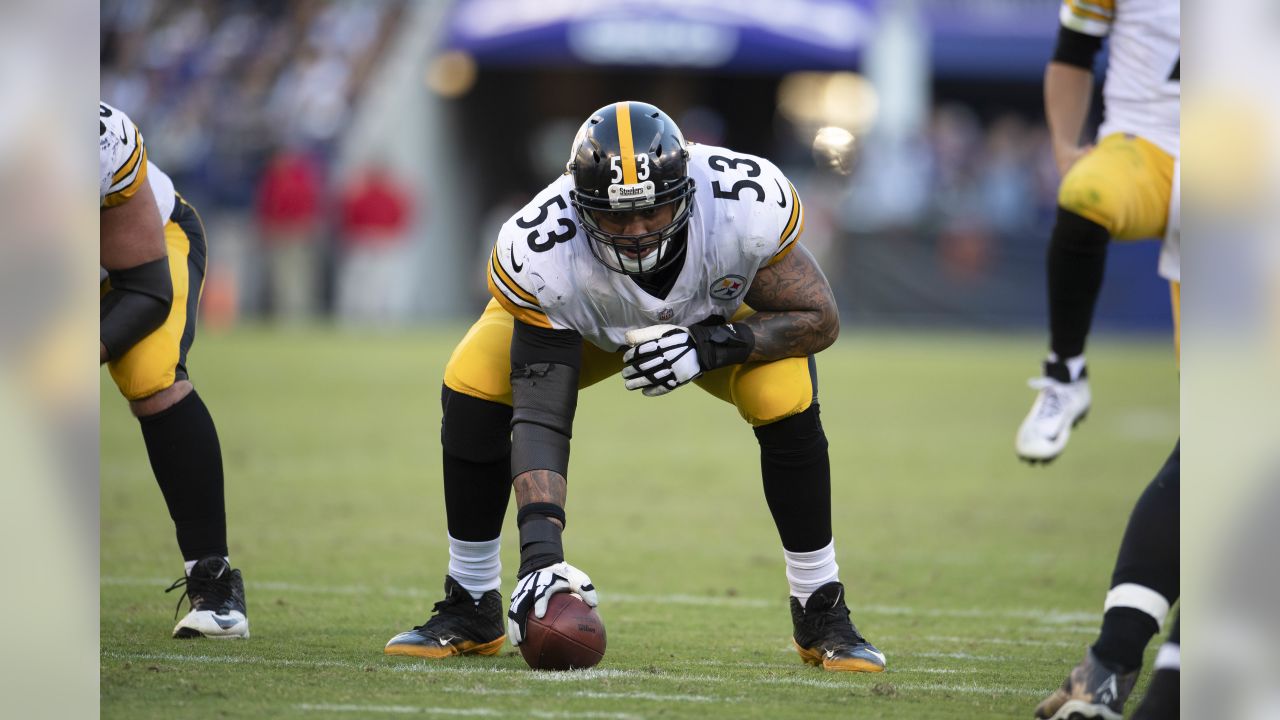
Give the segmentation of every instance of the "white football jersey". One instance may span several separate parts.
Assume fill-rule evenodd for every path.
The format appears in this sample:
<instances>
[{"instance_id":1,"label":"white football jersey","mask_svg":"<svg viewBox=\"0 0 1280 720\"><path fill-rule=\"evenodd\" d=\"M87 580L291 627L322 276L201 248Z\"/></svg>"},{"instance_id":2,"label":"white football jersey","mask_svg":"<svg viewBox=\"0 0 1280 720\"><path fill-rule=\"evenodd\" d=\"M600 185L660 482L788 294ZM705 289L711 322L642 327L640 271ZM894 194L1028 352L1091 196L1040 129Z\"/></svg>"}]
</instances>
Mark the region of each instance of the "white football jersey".
<instances>
[{"instance_id":1,"label":"white football jersey","mask_svg":"<svg viewBox=\"0 0 1280 720\"><path fill-rule=\"evenodd\" d=\"M133 196L144 181L149 184L160 212L161 224L167 222L174 208L176 196L173 184L169 177L148 160L143 137L129 117L121 111L100 101L100 207L111 207L121 204Z\"/></svg>"},{"instance_id":2,"label":"white football jersey","mask_svg":"<svg viewBox=\"0 0 1280 720\"><path fill-rule=\"evenodd\" d=\"M1060 23L1069 29L1098 37L1109 36L1109 57L1104 87L1105 115L1098 137L1120 132L1133 134L1148 140L1175 157L1179 156L1180 93L1180 0L1063 0L1060 12Z\"/></svg>"},{"instance_id":3,"label":"white football jersey","mask_svg":"<svg viewBox=\"0 0 1280 720\"><path fill-rule=\"evenodd\" d=\"M688 171L696 187L693 212L688 226L686 256L676 282L664 300L641 289L629 276L610 270L594 256L578 216L568 197L574 181L568 174L559 177L502 226L491 259L488 285L495 298L520 321L540 327L573 330L601 349L617 351L626 347L624 336L628 330L659 324L691 325L716 315L728 321L741 306L757 270L784 257L794 246L803 230L804 212L798 194L784 175L766 159L717 147L690 144Z\"/></svg>"}]
</instances>

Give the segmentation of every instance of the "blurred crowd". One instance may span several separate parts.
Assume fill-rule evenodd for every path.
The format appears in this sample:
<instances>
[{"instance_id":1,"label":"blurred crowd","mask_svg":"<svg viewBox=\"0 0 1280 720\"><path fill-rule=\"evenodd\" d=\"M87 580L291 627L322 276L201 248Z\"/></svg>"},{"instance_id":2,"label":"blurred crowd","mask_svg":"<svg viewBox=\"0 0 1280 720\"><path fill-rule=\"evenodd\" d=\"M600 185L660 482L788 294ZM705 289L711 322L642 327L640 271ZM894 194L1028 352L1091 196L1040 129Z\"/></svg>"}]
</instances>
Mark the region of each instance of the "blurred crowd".
<instances>
[{"instance_id":1,"label":"blurred crowd","mask_svg":"<svg viewBox=\"0 0 1280 720\"><path fill-rule=\"evenodd\" d=\"M101 97L129 114L144 132L151 159L172 177L178 190L199 208L240 218L220 226L220 240L244 224L246 231L229 240L231 261L210 269L206 317L243 308L289 320L306 320L319 312L322 303L352 316L403 314L396 298L356 296L355 306L338 306L342 280L353 273L368 282L370 273L394 264L392 249L403 244L412 210L408 193L382 166L362 168L335 178L336 150L362 91L392 41L396 22L407 9L404 0L282 0L278 1L220 0L168 3L153 0L103 0L101 15ZM235 263L236 253L261 257L262 263ZM261 268L261 277L248 277L243 268ZM370 255L388 258L371 263Z\"/></svg>"},{"instance_id":2,"label":"blurred crowd","mask_svg":"<svg viewBox=\"0 0 1280 720\"><path fill-rule=\"evenodd\" d=\"M1044 122L1006 113L984 123L969 106L947 103L936 108L923 134L902 148L880 149L873 143L860 148L864 156L857 164L841 225L850 232L871 232L897 228L934 229L945 234L964 232L989 236L992 241L1013 240L1029 230L1047 225L1055 208L1058 176ZM881 152L892 153L893 157L879 158Z\"/></svg>"},{"instance_id":3,"label":"blurred crowd","mask_svg":"<svg viewBox=\"0 0 1280 720\"><path fill-rule=\"evenodd\" d=\"M144 128L153 154L163 159L164 169L191 195L225 204L250 204L257 175L275 152L283 148L302 148L325 159L386 44L404 3L352 0L348 2L219 0L167 3L152 0L105 0L102 7L102 97L128 113Z\"/></svg>"},{"instance_id":4,"label":"blurred crowd","mask_svg":"<svg viewBox=\"0 0 1280 720\"><path fill-rule=\"evenodd\" d=\"M1039 313L1038 294L1028 295L1026 281L1037 282L1056 205L1058 177L1044 120L1013 114L996 114L984 121L969 105L943 104L936 107L919 135L897 145L881 145L874 133L860 146L849 186L836 204L834 224L852 247L844 269L859 276L873 276L850 290L863 293L849 303L887 309L896 306L893 296L923 298L916 306L926 312L997 316L1014 320Z\"/></svg>"}]
</instances>

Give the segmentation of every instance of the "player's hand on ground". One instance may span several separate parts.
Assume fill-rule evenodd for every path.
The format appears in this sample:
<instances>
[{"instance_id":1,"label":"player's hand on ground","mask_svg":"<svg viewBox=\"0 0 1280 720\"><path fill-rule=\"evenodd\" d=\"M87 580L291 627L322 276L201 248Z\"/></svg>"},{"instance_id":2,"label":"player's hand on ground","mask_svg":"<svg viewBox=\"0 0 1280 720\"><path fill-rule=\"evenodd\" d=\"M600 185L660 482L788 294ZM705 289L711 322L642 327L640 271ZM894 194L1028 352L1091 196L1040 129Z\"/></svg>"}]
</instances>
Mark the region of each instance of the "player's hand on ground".
<instances>
[{"instance_id":1,"label":"player's hand on ground","mask_svg":"<svg viewBox=\"0 0 1280 720\"><path fill-rule=\"evenodd\" d=\"M625 336L626 342L632 346L624 355L623 379L628 390L640 389L647 396L663 395L697 378L702 372L696 349L696 342L687 328L671 325L657 325L628 331Z\"/></svg>"},{"instance_id":2,"label":"player's hand on ground","mask_svg":"<svg viewBox=\"0 0 1280 720\"><path fill-rule=\"evenodd\" d=\"M589 577L582 571L563 561L535 571L520 579L512 596L510 609L508 613L508 635L513 645L519 646L525 637L525 625L530 611L538 618L545 616L551 595L560 592L573 592L579 595L589 607L595 607L598 603L597 594Z\"/></svg>"}]
</instances>

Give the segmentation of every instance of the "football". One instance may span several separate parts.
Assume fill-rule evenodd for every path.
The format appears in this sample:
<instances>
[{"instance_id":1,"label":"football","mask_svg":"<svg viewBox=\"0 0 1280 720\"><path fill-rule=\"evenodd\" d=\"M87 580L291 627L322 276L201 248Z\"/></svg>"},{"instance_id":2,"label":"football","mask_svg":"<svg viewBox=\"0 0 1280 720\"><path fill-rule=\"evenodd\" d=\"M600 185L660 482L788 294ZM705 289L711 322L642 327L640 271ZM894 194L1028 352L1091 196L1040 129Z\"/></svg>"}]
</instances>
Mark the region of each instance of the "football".
<instances>
[{"instance_id":1,"label":"football","mask_svg":"<svg viewBox=\"0 0 1280 720\"><path fill-rule=\"evenodd\" d=\"M587 605L576 593L560 592L550 598L546 614L541 619L530 613L526 623L526 637L519 647L525 660L531 668L539 670L563 670L591 668L601 661L606 647L606 636L604 624L595 609Z\"/></svg>"}]
</instances>

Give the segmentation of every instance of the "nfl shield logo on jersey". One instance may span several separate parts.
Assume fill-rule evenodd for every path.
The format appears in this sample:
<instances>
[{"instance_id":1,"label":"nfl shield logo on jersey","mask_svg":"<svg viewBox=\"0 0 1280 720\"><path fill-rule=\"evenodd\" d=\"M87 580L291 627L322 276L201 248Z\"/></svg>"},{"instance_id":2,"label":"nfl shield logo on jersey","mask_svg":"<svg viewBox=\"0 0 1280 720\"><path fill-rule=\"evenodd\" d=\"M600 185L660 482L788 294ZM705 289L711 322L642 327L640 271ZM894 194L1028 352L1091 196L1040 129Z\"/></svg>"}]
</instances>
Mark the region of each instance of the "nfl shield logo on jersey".
<instances>
[{"instance_id":1,"label":"nfl shield logo on jersey","mask_svg":"<svg viewBox=\"0 0 1280 720\"><path fill-rule=\"evenodd\" d=\"M664 323L670 320L674 316L674 311L670 308L662 308L657 315L658 321Z\"/></svg>"},{"instance_id":2,"label":"nfl shield logo on jersey","mask_svg":"<svg viewBox=\"0 0 1280 720\"><path fill-rule=\"evenodd\" d=\"M712 282L709 289L710 296L720 300L732 300L739 296L745 290L746 282L745 278L739 275L731 274L722 277Z\"/></svg>"}]
</instances>

